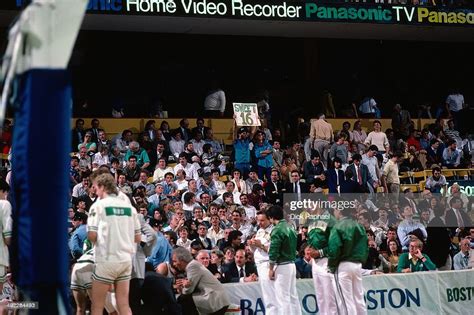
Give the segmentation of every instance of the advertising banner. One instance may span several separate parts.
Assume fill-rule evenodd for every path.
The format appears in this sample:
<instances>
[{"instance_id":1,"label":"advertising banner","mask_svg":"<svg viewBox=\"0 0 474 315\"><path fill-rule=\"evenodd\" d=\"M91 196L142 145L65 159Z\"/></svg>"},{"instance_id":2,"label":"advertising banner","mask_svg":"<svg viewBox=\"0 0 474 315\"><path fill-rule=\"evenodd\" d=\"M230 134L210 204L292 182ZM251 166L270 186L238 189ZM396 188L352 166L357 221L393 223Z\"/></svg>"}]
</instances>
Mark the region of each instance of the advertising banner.
<instances>
[{"instance_id":1,"label":"advertising banner","mask_svg":"<svg viewBox=\"0 0 474 315\"><path fill-rule=\"evenodd\" d=\"M469 197L470 197L474 196L474 181L472 180L447 180L447 183L448 195L451 195L451 188L454 183L457 183L460 187L460 189L461 193L465 194Z\"/></svg>"},{"instance_id":2,"label":"advertising banner","mask_svg":"<svg viewBox=\"0 0 474 315\"><path fill-rule=\"evenodd\" d=\"M97 14L132 15L143 15L189 17L265 20L359 23L396 24L421 25L468 26L474 26L474 10L470 8L457 7L407 6L409 5L354 3L340 3L328 1L293 0L289 1L279 0L90 0L88 6L88 13ZM18 9L28 4L32 0L1 0L0 5L0 10L13 10Z\"/></svg>"},{"instance_id":3,"label":"advertising banner","mask_svg":"<svg viewBox=\"0 0 474 315\"><path fill-rule=\"evenodd\" d=\"M466 270L464 271L429 272L405 274L376 275L363 277L363 285L365 289L365 298L369 314L471 314L474 297L474 270ZM236 311L231 314L251 315L266 314L264 303L261 297L261 292L259 283L236 284L226 284L225 287L229 294L231 303L239 307L233 307ZM317 302L312 279L297 280L297 291L300 299L302 314L318 314Z\"/></svg>"},{"instance_id":4,"label":"advertising banner","mask_svg":"<svg viewBox=\"0 0 474 315\"><path fill-rule=\"evenodd\" d=\"M454 274L448 272L438 273L439 301L439 305L441 309L439 313L444 314L467 314L473 312L474 302L474 271L458 272Z\"/></svg>"}]
</instances>

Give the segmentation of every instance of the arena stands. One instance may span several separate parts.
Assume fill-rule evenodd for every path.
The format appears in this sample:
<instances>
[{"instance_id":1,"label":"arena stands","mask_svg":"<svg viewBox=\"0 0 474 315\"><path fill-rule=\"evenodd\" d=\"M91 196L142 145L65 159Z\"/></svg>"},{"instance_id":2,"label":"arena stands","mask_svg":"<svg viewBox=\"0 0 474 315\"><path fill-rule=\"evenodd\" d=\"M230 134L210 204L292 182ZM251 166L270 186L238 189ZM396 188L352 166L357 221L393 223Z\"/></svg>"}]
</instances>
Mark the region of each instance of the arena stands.
<instances>
[{"instance_id":1,"label":"arena stands","mask_svg":"<svg viewBox=\"0 0 474 315\"><path fill-rule=\"evenodd\" d=\"M221 282L239 282L238 266L246 266L241 282L259 281L255 266L253 240L259 229L256 214L275 204L284 206L295 195L309 196L314 199L343 198L356 200L353 216L367 230L369 257L363 268L365 274L407 272L405 267L396 267L400 257L405 265L410 241L418 240L420 248L439 271L473 267L472 262L460 263L453 264L454 257L460 250L459 243L474 245L473 212L473 159L474 153L472 135L458 132L459 125L454 116L434 120L412 119L399 105L394 107L392 119L327 119L322 114L313 119L300 119L298 141L277 130L260 127L237 127L231 119L198 119L199 125L192 119L95 119L74 120L72 135L77 137L71 152L71 238L77 241L81 224L78 213L88 214L89 207L98 199L87 177L93 172L107 169L116 179L118 189L128 196L146 222L167 240L168 244L155 245L154 254L149 253L153 269L172 280L184 277L163 254L164 248L184 247ZM312 261L307 250L308 228L312 221L311 220L289 220L298 233L298 278L311 277ZM78 258L77 243L71 250L73 260ZM97 136L97 143L92 144L85 135ZM174 290L181 290L175 283Z\"/></svg>"}]
</instances>

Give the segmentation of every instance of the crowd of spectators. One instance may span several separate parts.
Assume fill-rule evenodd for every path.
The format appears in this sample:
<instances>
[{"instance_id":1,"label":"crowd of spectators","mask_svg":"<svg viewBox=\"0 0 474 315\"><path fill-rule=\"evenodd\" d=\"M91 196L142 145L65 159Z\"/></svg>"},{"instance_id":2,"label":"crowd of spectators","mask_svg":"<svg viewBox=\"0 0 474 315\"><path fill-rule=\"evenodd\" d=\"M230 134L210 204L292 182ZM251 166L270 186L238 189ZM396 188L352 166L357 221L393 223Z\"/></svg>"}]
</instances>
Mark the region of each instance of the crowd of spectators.
<instances>
[{"instance_id":1,"label":"crowd of spectators","mask_svg":"<svg viewBox=\"0 0 474 315\"><path fill-rule=\"evenodd\" d=\"M452 185L448 194L446 177L442 175L442 169L471 168L473 159L472 141L469 135L458 133L455 110L449 119L441 119L421 130L417 130L407 111L397 104L393 109L392 124L387 130L378 119L373 121L373 130L364 131L360 120L351 128L350 122L345 122L341 130L335 130L322 113L308 125L300 141L284 142L280 130L263 127L235 127L235 139L229 152L213 135L213 130L205 125L203 119L196 119L196 127L191 129L187 119L182 119L179 128L172 130L165 120L157 128L155 120L150 120L135 142L131 131L127 130L109 139L97 119L92 120L90 129L84 130L84 120L78 119L72 133L73 142L70 172L71 204L69 215L71 222L70 239L71 261L75 262L91 248L86 238L87 212L97 198L89 177L92 172L99 170L113 174L119 191L129 197L146 226L153 229L154 238L144 238L141 245L151 247L143 255L148 274L159 275L174 293L182 293L186 283L186 267L172 261L172 251L177 248L184 248L220 283L259 281L254 256L255 249L259 246L254 240L258 230L270 228L265 212L270 205L284 205L285 196L307 194L316 198L344 197L356 200L355 217L365 228L368 236L369 258L363 267L366 274L471 268L473 263L469 250L474 247L473 204L471 197L462 192L458 184ZM289 221L297 231L299 257L296 262L298 278L311 277L311 249L307 244L308 231L311 227L311 221ZM430 169L431 174L420 193L408 188L401 191L400 173ZM171 297L168 305L160 305L161 309L174 309L176 301ZM180 300L181 307L186 308L189 301ZM141 305L131 301L132 309Z\"/></svg>"}]
</instances>

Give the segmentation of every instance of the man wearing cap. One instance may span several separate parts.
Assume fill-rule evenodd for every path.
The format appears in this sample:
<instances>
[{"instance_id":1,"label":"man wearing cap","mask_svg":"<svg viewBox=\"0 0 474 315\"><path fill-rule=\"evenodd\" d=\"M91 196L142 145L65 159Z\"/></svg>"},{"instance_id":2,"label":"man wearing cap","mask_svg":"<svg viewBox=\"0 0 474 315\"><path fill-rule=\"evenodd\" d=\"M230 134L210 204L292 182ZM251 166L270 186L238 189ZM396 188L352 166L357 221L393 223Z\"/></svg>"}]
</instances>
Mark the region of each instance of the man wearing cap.
<instances>
[{"instance_id":1,"label":"man wearing cap","mask_svg":"<svg viewBox=\"0 0 474 315\"><path fill-rule=\"evenodd\" d=\"M278 206L272 206L267 211L268 216L274 227L271 233L269 253L269 265L268 278L275 281L275 307L279 312L276 314L295 315L301 315L301 309L299 300L296 289L296 267L294 262L296 258L296 251L297 237L296 233L284 219L283 209Z\"/></svg>"},{"instance_id":2,"label":"man wearing cap","mask_svg":"<svg viewBox=\"0 0 474 315\"><path fill-rule=\"evenodd\" d=\"M75 229L71 237L69 244L69 248L72 256L74 260L78 259L79 257L83 255L83 248L84 242L87 237L87 220L88 216L84 213L76 212L72 220Z\"/></svg>"},{"instance_id":3,"label":"man wearing cap","mask_svg":"<svg viewBox=\"0 0 474 315\"><path fill-rule=\"evenodd\" d=\"M328 270L333 273L335 279L338 313L347 314L366 314L367 310L364 299L364 292L362 284L362 264L367 260L368 254L368 239L364 227L351 218L354 207L334 208L334 215L338 220L330 232L328 249L329 247Z\"/></svg>"},{"instance_id":4,"label":"man wearing cap","mask_svg":"<svg viewBox=\"0 0 474 315\"><path fill-rule=\"evenodd\" d=\"M326 211L323 213L320 209L316 215L320 218L310 224L308 235L308 244L313 250L311 254L313 260L312 269L313 281L320 314L337 314L337 309L335 295L335 285L333 275L327 272L328 260L328 241L331 229L334 225L336 223L334 218Z\"/></svg>"},{"instance_id":5,"label":"man wearing cap","mask_svg":"<svg viewBox=\"0 0 474 315\"><path fill-rule=\"evenodd\" d=\"M243 177L246 177L250 170L250 161L251 163L250 154L250 140L253 136L255 132L256 128L253 126L249 133L246 127L240 127L237 131L237 136L235 141L234 139L232 156L234 163L235 168L239 170L242 173Z\"/></svg>"}]
</instances>

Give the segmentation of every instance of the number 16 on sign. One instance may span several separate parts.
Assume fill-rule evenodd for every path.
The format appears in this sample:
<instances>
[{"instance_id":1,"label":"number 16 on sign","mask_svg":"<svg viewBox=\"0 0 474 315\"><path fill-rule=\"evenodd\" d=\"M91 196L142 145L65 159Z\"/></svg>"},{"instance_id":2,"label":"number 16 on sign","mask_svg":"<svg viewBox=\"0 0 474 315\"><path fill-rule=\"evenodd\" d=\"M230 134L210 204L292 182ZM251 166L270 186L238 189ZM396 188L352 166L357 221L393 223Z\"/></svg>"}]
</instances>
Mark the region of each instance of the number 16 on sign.
<instances>
[{"instance_id":1,"label":"number 16 on sign","mask_svg":"<svg viewBox=\"0 0 474 315\"><path fill-rule=\"evenodd\" d=\"M233 103L234 113L235 118L237 126L260 126L260 121L258 115L257 104L253 103Z\"/></svg>"}]
</instances>

